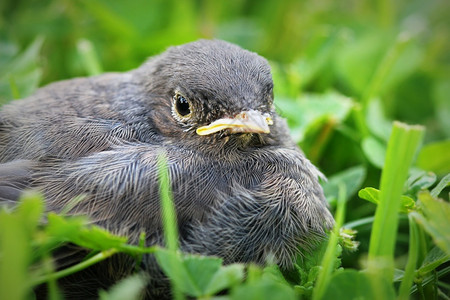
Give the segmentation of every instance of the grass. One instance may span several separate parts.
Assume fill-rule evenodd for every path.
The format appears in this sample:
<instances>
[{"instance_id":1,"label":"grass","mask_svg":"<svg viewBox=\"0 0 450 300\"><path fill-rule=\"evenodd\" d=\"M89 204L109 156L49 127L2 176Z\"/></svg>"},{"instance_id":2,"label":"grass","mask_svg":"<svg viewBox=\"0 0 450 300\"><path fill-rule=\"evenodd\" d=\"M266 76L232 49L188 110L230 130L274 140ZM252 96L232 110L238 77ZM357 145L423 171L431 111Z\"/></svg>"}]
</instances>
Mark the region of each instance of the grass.
<instances>
[{"instance_id":1,"label":"grass","mask_svg":"<svg viewBox=\"0 0 450 300\"><path fill-rule=\"evenodd\" d=\"M289 298L315 299L360 297L367 299L448 299L450 288L445 280L449 275L450 236L448 186L450 179L449 125L450 107L448 100L450 89L448 54L450 50L450 12L446 1L314 1L183 1L123 1L8 1L0 3L0 104L29 95L39 86L62 79L97 74L107 71L123 71L138 67L148 56L161 52L168 46L202 38L216 37L228 40L265 56L272 65L277 109L287 120L296 142L329 179L323 186L338 224L327 245L298 264L291 274L282 274L274 265L263 268L239 265L222 266L220 259L185 256L178 252L174 217L165 159L160 160L160 180L164 211L169 216L164 224L168 250L129 245L125 240L86 225L86 220L48 215L48 226L38 226L38 219L42 217L42 197L28 194L17 211L0 211L0 299L28 299L34 284L47 281L55 298L59 295L53 279L67 272L76 272L86 266L77 264L74 269L55 272L49 258L50 250L63 241L70 241L93 250L92 263L105 259L109 253L125 252L140 260L145 253L156 253L159 262L176 287L175 295L208 299L227 288L227 298ZM112 299L131 288L145 287L145 278L137 276L128 279L111 291L102 293L102 299ZM356 229L358 234L352 238L337 231L337 227ZM78 228L75 235L69 228Z\"/></svg>"},{"instance_id":2,"label":"grass","mask_svg":"<svg viewBox=\"0 0 450 300\"><path fill-rule=\"evenodd\" d=\"M345 185L341 184L339 188L338 204L335 217L335 225L331 233L328 241L328 245L322 259L321 266L322 268L317 278L317 282L314 289L312 298L313 300L322 299L325 293L327 287L331 279L331 275L334 270L334 268L336 257L335 258L336 249L338 246L339 233L344 221L345 212L345 208L346 192Z\"/></svg>"},{"instance_id":3,"label":"grass","mask_svg":"<svg viewBox=\"0 0 450 300\"><path fill-rule=\"evenodd\" d=\"M380 273L391 280L393 279L394 271L394 254L398 223L398 214L400 206L403 187L407 177L409 168L413 158L422 139L423 133L423 128L418 126L413 127L396 122L394 126L388 145L385 166L382 173L380 188L380 200L376 211L371 234L369 253L369 271Z\"/></svg>"}]
</instances>

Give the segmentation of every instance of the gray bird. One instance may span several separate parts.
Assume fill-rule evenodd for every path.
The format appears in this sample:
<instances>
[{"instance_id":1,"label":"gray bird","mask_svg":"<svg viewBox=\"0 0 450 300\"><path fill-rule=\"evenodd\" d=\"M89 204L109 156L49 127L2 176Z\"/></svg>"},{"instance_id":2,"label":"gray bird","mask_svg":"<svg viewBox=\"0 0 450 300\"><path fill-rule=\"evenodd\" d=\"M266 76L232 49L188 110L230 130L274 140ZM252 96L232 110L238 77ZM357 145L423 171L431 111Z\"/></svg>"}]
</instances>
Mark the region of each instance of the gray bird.
<instances>
[{"instance_id":1,"label":"gray bird","mask_svg":"<svg viewBox=\"0 0 450 300\"><path fill-rule=\"evenodd\" d=\"M40 89L32 96L3 106L0 115L0 196L2 203L13 204L25 188L36 188L44 193L48 211L61 211L75 196L85 196L71 209L70 214L87 215L92 222L118 234L127 236L133 244L138 241L140 232L145 231L147 245L164 244L161 223L157 160L159 154L164 153L167 158L180 235L180 246L182 251L222 257L225 263L242 262L264 264L269 256L283 268L291 267L296 255L312 248L334 224L317 177L321 174L305 157L290 137L286 123L275 111L273 101L273 84L270 67L265 58L226 42L217 40L202 40L171 48L150 59L139 68L125 73L110 73L88 78L80 78L54 83ZM131 272L134 268L132 259L128 264L120 257L109 261L108 272L94 269L89 271L90 277L84 277L85 287L79 280L72 285L70 277L62 283L68 297L94 296L103 281L113 281ZM160 296L168 291L153 256L145 257L142 266L152 277L148 296ZM87 278L91 278L98 283L89 285Z\"/></svg>"}]
</instances>

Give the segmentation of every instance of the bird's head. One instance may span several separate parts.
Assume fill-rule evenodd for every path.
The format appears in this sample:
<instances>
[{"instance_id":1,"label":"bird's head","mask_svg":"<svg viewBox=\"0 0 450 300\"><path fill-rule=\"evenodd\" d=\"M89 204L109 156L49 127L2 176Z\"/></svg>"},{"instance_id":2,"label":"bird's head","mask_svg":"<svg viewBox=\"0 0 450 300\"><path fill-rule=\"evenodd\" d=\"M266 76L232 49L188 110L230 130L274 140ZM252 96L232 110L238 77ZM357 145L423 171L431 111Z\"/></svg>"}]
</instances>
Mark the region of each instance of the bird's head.
<instances>
[{"instance_id":1,"label":"bird's head","mask_svg":"<svg viewBox=\"0 0 450 300\"><path fill-rule=\"evenodd\" d=\"M269 64L264 58L252 52L242 49L235 45L219 40L201 40L180 46L172 47L160 55L153 58L140 69L142 78L145 78L145 92L153 98L152 104L154 108L153 117L155 124L164 135L179 138L188 137L197 143L207 143L223 138L244 140L248 143L256 135L261 142L261 137L270 133L273 122L274 109L273 104L273 83Z\"/></svg>"}]
</instances>

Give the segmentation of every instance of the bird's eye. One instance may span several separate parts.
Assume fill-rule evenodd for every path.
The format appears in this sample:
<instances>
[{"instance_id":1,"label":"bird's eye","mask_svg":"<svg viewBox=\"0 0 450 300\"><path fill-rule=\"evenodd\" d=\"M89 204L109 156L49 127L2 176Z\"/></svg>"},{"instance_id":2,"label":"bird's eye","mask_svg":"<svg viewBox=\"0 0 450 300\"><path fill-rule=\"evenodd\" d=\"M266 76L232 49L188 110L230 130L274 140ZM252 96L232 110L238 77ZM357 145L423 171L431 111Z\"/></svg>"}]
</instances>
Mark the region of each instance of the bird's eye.
<instances>
[{"instance_id":1,"label":"bird's eye","mask_svg":"<svg viewBox=\"0 0 450 300\"><path fill-rule=\"evenodd\" d=\"M192 109L191 103L187 98L182 95L178 93L177 92L173 98L174 102L173 103L173 112L176 112L175 116L182 119L183 121L191 117Z\"/></svg>"}]
</instances>

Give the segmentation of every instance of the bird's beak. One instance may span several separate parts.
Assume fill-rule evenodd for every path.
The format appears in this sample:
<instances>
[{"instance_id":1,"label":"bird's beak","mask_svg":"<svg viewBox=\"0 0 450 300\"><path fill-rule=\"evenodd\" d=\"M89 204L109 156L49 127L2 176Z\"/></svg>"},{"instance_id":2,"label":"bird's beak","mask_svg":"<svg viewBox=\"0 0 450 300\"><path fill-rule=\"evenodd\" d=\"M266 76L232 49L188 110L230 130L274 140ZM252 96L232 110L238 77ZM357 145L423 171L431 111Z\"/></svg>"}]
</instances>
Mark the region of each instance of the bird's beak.
<instances>
[{"instance_id":1,"label":"bird's beak","mask_svg":"<svg viewBox=\"0 0 450 300\"><path fill-rule=\"evenodd\" d=\"M268 113L262 114L261 112L253 110L248 110L240 113L233 118L225 118L219 119L206 126L199 127L196 131L198 135L209 135L218 132L222 130L229 130L230 133L270 133L269 125L273 125L273 120Z\"/></svg>"}]
</instances>

